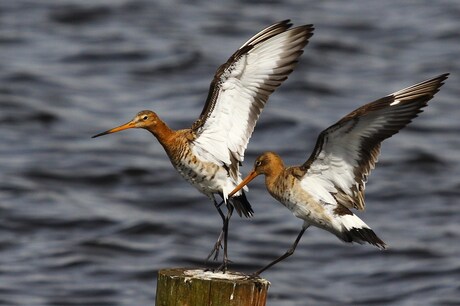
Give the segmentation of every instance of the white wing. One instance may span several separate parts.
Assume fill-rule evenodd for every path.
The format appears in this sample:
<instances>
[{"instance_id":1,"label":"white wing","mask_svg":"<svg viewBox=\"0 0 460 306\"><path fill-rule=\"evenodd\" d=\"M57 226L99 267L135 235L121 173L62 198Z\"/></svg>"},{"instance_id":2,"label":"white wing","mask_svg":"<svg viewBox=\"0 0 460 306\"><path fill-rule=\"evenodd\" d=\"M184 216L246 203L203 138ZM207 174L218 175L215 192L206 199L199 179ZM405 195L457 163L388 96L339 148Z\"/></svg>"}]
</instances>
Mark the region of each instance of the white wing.
<instances>
[{"instance_id":1,"label":"white wing","mask_svg":"<svg viewBox=\"0 0 460 306\"><path fill-rule=\"evenodd\" d=\"M273 25L263 30L254 36L235 52L226 63L219 68L211 85L206 104L199 119L195 122L192 128L197 136L193 143L195 153L204 160L227 166L232 177L237 182L240 178L238 168L239 164L244 158L244 152L257 120L270 95L286 78L292 72L303 49L312 35L313 27L308 25L290 29L291 24L286 20Z\"/></svg>"},{"instance_id":2,"label":"white wing","mask_svg":"<svg viewBox=\"0 0 460 306\"><path fill-rule=\"evenodd\" d=\"M437 77L401 90L357 109L321 133L318 138L314 151L310 157L300 168L305 173L302 178L302 186L317 199L327 203L334 204L338 202L349 208L364 209L364 195L365 183L370 172L375 166L379 155L381 142L395 134L409 123L414 118L441 87L448 74L444 74Z\"/></svg>"}]
</instances>

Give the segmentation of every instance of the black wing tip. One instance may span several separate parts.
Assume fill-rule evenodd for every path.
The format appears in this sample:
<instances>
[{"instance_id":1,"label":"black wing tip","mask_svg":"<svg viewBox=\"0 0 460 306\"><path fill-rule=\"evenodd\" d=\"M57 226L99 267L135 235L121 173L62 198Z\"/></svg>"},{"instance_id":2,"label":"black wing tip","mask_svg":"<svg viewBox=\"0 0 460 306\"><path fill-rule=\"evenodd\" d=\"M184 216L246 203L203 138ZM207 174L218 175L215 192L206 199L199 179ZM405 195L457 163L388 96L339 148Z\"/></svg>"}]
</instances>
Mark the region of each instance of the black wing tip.
<instances>
[{"instance_id":1,"label":"black wing tip","mask_svg":"<svg viewBox=\"0 0 460 306\"><path fill-rule=\"evenodd\" d=\"M438 84L438 87L441 87L444 83L445 80L449 77L450 73L445 73L441 74L432 78L426 80L420 83L421 84L433 83Z\"/></svg>"},{"instance_id":2,"label":"black wing tip","mask_svg":"<svg viewBox=\"0 0 460 306\"><path fill-rule=\"evenodd\" d=\"M257 34L259 34L264 32L268 32L272 31L276 29L282 29L282 33L283 32L291 28L293 25L292 21L290 19L286 19L274 23L266 27Z\"/></svg>"},{"instance_id":3,"label":"black wing tip","mask_svg":"<svg viewBox=\"0 0 460 306\"><path fill-rule=\"evenodd\" d=\"M445 83L450 74L451 73L444 73L434 78L438 83L438 84L437 88L435 92L436 94Z\"/></svg>"},{"instance_id":4,"label":"black wing tip","mask_svg":"<svg viewBox=\"0 0 460 306\"><path fill-rule=\"evenodd\" d=\"M271 35L267 35L264 39L260 40L256 40L248 44L249 46L253 46L267 40L280 34L287 31L295 34L302 33L305 37L307 41L313 34L314 29L315 29L313 24L307 24L299 26L292 28L293 24L290 19L287 19L273 24L261 31L256 35L266 32L265 34L271 32ZM274 31L279 28L283 29L280 31Z\"/></svg>"},{"instance_id":5,"label":"black wing tip","mask_svg":"<svg viewBox=\"0 0 460 306\"><path fill-rule=\"evenodd\" d=\"M288 31L293 33L293 35L297 35L301 36L304 40L303 46L304 45L305 46L309 43L309 39L314 35L314 29L313 27L311 28L304 26L300 26L288 30Z\"/></svg>"},{"instance_id":6,"label":"black wing tip","mask_svg":"<svg viewBox=\"0 0 460 306\"><path fill-rule=\"evenodd\" d=\"M288 31L301 32L305 32L308 37L310 37L312 36L315 29L314 25L312 24L307 24L303 25L297 26L293 28L288 30Z\"/></svg>"},{"instance_id":7,"label":"black wing tip","mask_svg":"<svg viewBox=\"0 0 460 306\"><path fill-rule=\"evenodd\" d=\"M286 19L275 23L269 26L257 34L262 33L266 31L267 33L272 32L272 35L269 35L262 40L256 40L256 43L249 43L248 45L254 46L254 45L262 42L280 34L287 31L297 34L302 32L307 40L312 36L315 29L313 24L307 24L299 26L292 28L293 24L290 19ZM278 28L282 28L282 31L277 32L273 30Z\"/></svg>"},{"instance_id":8,"label":"black wing tip","mask_svg":"<svg viewBox=\"0 0 460 306\"><path fill-rule=\"evenodd\" d=\"M445 84L444 82L448 77L450 73L445 73L405 88L398 91L388 96L386 96L394 101L398 100L402 100L409 101L422 98L422 100L426 103L433 98L436 93L439 92L440 88Z\"/></svg>"},{"instance_id":9,"label":"black wing tip","mask_svg":"<svg viewBox=\"0 0 460 306\"><path fill-rule=\"evenodd\" d=\"M291 21L291 19L284 19L286 20L282 20L272 25L284 25L288 27L290 27L294 24Z\"/></svg>"},{"instance_id":10,"label":"black wing tip","mask_svg":"<svg viewBox=\"0 0 460 306\"><path fill-rule=\"evenodd\" d=\"M312 32L316 29L315 28L313 24L304 24L306 25L302 25L295 28L299 28L304 29L310 32Z\"/></svg>"},{"instance_id":11,"label":"black wing tip","mask_svg":"<svg viewBox=\"0 0 460 306\"><path fill-rule=\"evenodd\" d=\"M441 74L434 78L435 79L439 79L441 82L445 80L449 77L450 73L448 72Z\"/></svg>"},{"instance_id":12,"label":"black wing tip","mask_svg":"<svg viewBox=\"0 0 460 306\"><path fill-rule=\"evenodd\" d=\"M436 88L433 93L433 95L436 94L445 83L450 74L451 73L444 73L440 75L439 75L431 80L437 83L437 84Z\"/></svg>"},{"instance_id":13,"label":"black wing tip","mask_svg":"<svg viewBox=\"0 0 460 306\"><path fill-rule=\"evenodd\" d=\"M293 24L291 20L290 19L286 19L281 21L280 21L273 24L272 26L282 25L291 27ZM307 28L313 30L314 30L314 25L312 24L306 24L296 27L297 28Z\"/></svg>"},{"instance_id":14,"label":"black wing tip","mask_svg":"<svg viewBox=\"0 0 460 306\"><path fill-rule=\"evenodd\" d=\"M437 76L427 80L421 83L421 84L428 83L433 83L437 84L436 88L438 89L445 84L444 81L449 77L450 73L444 73Z\"/></svg>"}]
</instances>

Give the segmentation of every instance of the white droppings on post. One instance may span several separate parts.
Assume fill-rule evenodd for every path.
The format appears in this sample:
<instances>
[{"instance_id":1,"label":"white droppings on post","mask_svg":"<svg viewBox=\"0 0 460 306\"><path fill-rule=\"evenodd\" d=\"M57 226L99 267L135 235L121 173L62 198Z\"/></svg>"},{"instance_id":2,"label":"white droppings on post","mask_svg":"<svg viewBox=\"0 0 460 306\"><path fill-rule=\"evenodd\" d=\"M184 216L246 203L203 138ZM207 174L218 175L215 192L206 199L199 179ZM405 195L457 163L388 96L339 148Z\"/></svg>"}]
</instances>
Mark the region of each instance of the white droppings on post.
<instances>
[{"instance_id":1,"label":"white droppings on post","mask_svg":"<svg viewBox=\"0 0 460 306\"><path fill-rule=\"evenodd\" d=\"M195 270L188 270L184 271L184 275L197 278L210 280L213 279L218 279L237 280L246 279L249 277L248 276L241 273L233 272L225 272L227 273L209 271L205 271L201 269L197 269Z\"/></svg>"},{"instance_id":2,"label":"white droppings on post","mask_svg":"<svg viewBox=\"0 0 460 306\"><path fill-rule=\"evenodd\" d=\"M233 289L231 295L230 296L230 300L233 300L234 296L234 294L236 287L236 283L233 284Z\"/></svg>"}]
</instances>

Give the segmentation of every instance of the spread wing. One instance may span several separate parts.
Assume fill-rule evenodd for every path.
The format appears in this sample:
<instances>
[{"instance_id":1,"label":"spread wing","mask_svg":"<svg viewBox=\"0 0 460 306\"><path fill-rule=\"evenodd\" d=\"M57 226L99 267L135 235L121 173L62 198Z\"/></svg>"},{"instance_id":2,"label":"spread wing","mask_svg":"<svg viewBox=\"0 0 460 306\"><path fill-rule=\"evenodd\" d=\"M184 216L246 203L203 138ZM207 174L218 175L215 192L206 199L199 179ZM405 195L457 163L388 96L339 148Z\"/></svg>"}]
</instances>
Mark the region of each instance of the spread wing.
<instances>
[{"instance_id":1,"label":"spread wing","mask_svg":"<svg viewBox=\"0 0 460 306\"><path fill-rule=\"evenodd\" d=\"M193 124L192 129L196 136L193 142L193 148L196 154L205 160L227 166L232 178L237 182L240 176L238 170L239 163L244 160L244 152L257 120L270 95L287 77L293 70L299 57L312 34L313 28L311 24L290 29L291 25L287 20L275 24L263 30L251 38L231 56L229 60L218 69L210 87L206 103L199 119Z\"/></svg>"},{"instance_id":2,"label":"spread wing","mask_svg":"<svg viewBox=\"0 0 460 306\"><path fill-rule=\"evenodd\" d=\"M319 135L314 151L310 157L300 168L303 172L302 184L312 195L326 203L334 203L338 202L349 208L364 209L364 191L367 178L377 161L381 142L395 134L415 118L439 90L448 74L444 74L437 77L409 87L358 108L324 131Z\"/></svg>"}]
</instances>

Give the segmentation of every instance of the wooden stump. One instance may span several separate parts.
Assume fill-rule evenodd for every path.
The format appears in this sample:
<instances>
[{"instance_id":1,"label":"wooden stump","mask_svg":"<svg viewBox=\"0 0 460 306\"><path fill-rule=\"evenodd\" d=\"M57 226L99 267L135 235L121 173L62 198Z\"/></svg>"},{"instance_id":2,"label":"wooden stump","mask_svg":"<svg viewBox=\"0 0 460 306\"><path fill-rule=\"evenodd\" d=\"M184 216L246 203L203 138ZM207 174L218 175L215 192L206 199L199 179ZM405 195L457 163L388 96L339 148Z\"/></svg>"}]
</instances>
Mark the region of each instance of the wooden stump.
<instances>
[{"instance_id":1,"label":"wooden stump","mask_svg":"<svg viewBox=\"0 0 460 306\"><path fill-rule=\"evenodd\" d=\"M156 298L156 306L261 306L265 306L268 288L270 284L267 280L259 278L249 278L249 276L240 273L230 272L225 273L219 272L216 273L199 269L190 270L182 268L176 269L163 269L159 271Z\"/></svg>"}]
</instances>

